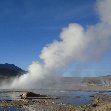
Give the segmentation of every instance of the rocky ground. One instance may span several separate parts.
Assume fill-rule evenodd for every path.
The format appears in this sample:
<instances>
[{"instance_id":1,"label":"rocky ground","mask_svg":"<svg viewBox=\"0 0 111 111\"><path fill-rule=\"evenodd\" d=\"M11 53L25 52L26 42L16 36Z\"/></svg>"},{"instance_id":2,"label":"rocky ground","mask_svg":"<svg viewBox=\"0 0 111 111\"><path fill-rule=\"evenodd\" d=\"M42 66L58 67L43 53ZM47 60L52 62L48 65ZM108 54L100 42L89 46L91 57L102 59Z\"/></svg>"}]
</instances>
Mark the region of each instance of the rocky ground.
<instances>
[{"instance_id":1,"label":"rocky ground","mask_svg":"<svg viewBox=\"0 0 111 111\"><path fill-rule=\"evenodd\" d=\"M54 99L58 99L56 98L51 97L49 98L50 97L45 98L31 99L24 99L14 100L0 101L0 106L3 107L9 107L13 106L19 108L25 109L25 111L111 111L111 96L106 94L98 93L94 95L89 96L92 98L92 102L91 103L87 105L79 106L68 105L61 103L57 103L52 100Z\"/></svg>"},{"instance_id":2,"label":"rocky ground","mask_svg":"<svg viewBox=\"0 0 111 111\"><path fill-rule=\"evenodd\" d=\"M25 111L75 111L78 109L75 107L70 105L66 105L62 103L58 103L52 102L49 100L43 99L40 99L36 100L20 100L6 101L1 101L0 104L1 107L6 107L13 106L19 108L23 108L27 110Z\"/></svg>"}]
</instances>

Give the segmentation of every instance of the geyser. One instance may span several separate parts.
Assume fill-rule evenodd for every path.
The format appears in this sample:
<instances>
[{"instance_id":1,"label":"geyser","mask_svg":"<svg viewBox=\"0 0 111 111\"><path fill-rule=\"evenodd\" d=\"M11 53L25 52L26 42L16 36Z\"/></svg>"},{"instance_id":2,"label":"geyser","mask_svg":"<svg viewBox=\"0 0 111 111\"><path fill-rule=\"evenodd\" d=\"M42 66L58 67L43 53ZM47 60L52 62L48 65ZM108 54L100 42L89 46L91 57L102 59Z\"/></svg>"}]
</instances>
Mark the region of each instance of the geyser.
<instances>
[{"instance_id":1,"label":"geyser","mask_svg":"<svg viewBox=\"0 0 111 111\"><path fill-rule=\"evenodd\" d=\"M69 65L73 63L78 61L81 62L97 60L101 58L105 53L107 51L111 48L111 12L111 0L98 0L97 3L97 8L100 19L100 22L94 25L86 27L88 28L86 29L79 24L75 23L71 23L67 26L69 27L63 28L63 29L60 35L60 39L59 41L55 40L55 41L45 46L41 52L40 58L43 62L44 63L34 62L30 65L28 69L28 73L23 75L18 78L14 79L11 84L8 84L4 83L2 87L5 88L36 88L40 87L49 83L54 79L57 80L58 77L62 76L62 74Z\"/></svg>"}]
</instances>

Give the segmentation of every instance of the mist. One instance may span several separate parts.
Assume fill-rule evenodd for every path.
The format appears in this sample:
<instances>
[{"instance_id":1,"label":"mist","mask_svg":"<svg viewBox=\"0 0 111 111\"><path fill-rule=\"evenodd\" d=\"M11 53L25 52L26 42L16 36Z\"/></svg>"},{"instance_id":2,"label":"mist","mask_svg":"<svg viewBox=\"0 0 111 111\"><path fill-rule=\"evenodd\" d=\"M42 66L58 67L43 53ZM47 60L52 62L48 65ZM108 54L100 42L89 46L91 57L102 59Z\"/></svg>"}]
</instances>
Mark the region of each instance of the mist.
<instances>
[{"instance_id":1,"label":"mist","mask_svg":"<svg viewBox=\"0 0 111 111\"><path fill-rule=\"evenodd\" d=\"M10 84L6 82L3 83L2 88L41 88L46 87L46 86L54 81L59 82L60 77L64 76L62 75L67 69L70 65L76 63L74 62L79 62L96 61L103 58L102 57L106 54L107 50L108 52L111 48L111 12L111 0L97 0L96 6L96 10L98 14L100 20L97 24L89 26L86 28L77 23L70 23L67 27L63 28L60 34L60 40L55 40L51 43L46 45L42 50L40 56L42 63L38 61L34 61L28 68L28 73L23 75L19 77L14 79Z\"/></svg>"}]
</instances>

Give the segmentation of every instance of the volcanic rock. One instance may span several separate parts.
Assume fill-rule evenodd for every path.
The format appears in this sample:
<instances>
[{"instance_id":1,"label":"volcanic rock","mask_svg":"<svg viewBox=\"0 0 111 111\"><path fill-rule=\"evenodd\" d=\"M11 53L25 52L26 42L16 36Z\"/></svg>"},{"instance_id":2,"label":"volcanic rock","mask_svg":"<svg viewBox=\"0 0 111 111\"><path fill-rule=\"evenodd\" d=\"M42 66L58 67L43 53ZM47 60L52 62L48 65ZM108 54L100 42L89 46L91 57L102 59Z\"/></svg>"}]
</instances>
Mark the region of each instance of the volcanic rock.
<instances>
[{"instance_id":1,"label":"volcanic rock","mask_svg":"<svg viewBox=\"0 0 111 111\"><path fill-rule=\"evenodd\" d=\"M26 92L20 95L21 99L33 98L42 97L46 97L46 95L37 94L32 92Z\"/></svg>"}]
</instances>

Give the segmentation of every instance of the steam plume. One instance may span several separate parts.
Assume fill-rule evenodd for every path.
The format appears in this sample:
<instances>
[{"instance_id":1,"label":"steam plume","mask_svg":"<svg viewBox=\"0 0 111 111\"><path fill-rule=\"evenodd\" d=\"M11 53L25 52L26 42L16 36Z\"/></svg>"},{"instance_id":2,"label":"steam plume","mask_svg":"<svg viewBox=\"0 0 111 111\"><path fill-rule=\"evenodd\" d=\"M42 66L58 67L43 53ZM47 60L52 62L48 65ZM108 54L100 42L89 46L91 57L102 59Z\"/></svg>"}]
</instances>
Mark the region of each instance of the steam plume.
<instances>
[{"instance_id":1,"label":"steam plume","mask_svg":"<svg viewBox=\"0 0 111 111\"><path fill-rule=\"evenodd\" d=\"M49 83L51 79L53 79L59 76L62 76L63 71L65 71L65 68L72 63L73 63L76 61L82 62L87 61L97 60L102 57L105 53L107 51L111 48L110 46L111 44L111 0L98 0L97 3L97 8L100 19L100 22L92 26L90 26L86 29L79 24L75 23L70 23L67 27L63 29L60 35L60 40L58 41L56 40L50 44L49 44L43 48L43 49L41 52L40 58L43 62L44 63L34 62L30 65L28 69L28 73L21 76L22 77L17 78L8 86L9 85L5 85L2 87L21 88L37 88L38 86L42 86L43 83Z\"/></svg>"}]
</instances>

